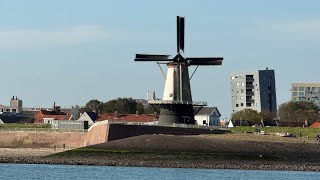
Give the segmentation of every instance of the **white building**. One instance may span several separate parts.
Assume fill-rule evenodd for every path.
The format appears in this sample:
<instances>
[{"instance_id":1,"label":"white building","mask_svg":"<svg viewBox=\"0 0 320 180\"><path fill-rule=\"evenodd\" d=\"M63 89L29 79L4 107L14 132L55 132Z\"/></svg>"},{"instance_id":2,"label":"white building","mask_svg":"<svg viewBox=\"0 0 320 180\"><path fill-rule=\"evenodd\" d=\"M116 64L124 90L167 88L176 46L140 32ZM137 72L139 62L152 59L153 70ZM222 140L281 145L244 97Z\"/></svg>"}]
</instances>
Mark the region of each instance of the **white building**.
<instances>
[{"instance_id":1,"label":"white building","mask_svg":"<svg viewBox=\"0 0 320 180\"><path fill-rule=\"evenodd\" d=\"M93 125L97 117L96 113L92 112L84 112L77 121L88 121L88 125L90 126Z\"/></svg>"},{"instance_id":2,"label":"white building","mask_svg":"<svg viewBox=\"0 0 320 180\"><path fill-rule=\"evenodd\" d=\"M196 124L203 126L220 126L220 119L221 115L217 107L203 107L195 116Z\"/></svg>"}]
</instances>

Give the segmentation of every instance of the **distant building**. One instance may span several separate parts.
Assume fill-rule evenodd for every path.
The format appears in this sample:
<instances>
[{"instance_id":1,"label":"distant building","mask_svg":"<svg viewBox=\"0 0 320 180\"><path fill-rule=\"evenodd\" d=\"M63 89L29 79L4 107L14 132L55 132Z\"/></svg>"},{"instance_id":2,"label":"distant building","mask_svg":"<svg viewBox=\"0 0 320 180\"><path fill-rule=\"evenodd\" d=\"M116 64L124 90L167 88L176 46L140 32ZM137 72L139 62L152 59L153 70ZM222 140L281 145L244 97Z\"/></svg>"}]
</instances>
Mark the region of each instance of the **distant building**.
<instances>
[{"instance_id":1,"label":"distant building","mask_svg":"<svg viewBox=\"0 0 320 180\"><path fill-rule=\"evenodd\" d=\"M220 126L220 119L221 115L217 107L203 107L195 116L196 123L197 125L206 126Z\"/></svg>"},{"instance_id":2,"label":"distant building","mask_svg":"<svg viewBox=\"0 0 320 180\"><path fill-rule=\"evenodd\" d=\"M156 96L155 91L147 91L147 100L156 100Z\"/></svg>"},{"instance_id":3,"label":"distant building","mask_svg":"<svg viewBox=\"0 0 320 180\"><path fill-rule=\"evenodd\" d=\"M290 91L291 93L291 100L294 101L305 101L314 102L319 108L320 106L320 97L319 99L320 93L320 83L292 83Z\"/></svg>"},{"instance_id":4,"label":"distant building","mask_svg":"<svg viewBox=\"0 0 320 180\"><path fill-rule=\"evenodd\" d=\"M13 96L10 100L10 106L8 106L0 105L0 112L4 112L17 113L21 113L22 109L22 103L23 101L19 99L18 98Z\"/></svg>"},{"instance_id":5,"label":"distant building","mask_svg":"<svg viewBox=\"0 0 320 180\"><path fill-rule=\"evenodd\" d=\"M237 112L246 108L250 108L255 110L259 112L264 112L271 113L275 115L277 114L276 90L275 81L275 75L274 70L269 70L268 68L265 70L259 70L255 72L245 72L231 73L231 80L232 102L232 106L233 112Z\"/></svg>"},{"instance_id":6,"label":"distant building","mask_svg":"<svg viewBox=\"0 0 320 180\"><path fill-rule=\"evenodd\" d=\"M42 109L39 111L38 112L34 117L35 120L34 123L47 123L51 120L74 120L73 116L65 113L60 110L60 106L56 106L54 102L52 109L45 109L47 110Z\"/></svg>"}]
</instances>

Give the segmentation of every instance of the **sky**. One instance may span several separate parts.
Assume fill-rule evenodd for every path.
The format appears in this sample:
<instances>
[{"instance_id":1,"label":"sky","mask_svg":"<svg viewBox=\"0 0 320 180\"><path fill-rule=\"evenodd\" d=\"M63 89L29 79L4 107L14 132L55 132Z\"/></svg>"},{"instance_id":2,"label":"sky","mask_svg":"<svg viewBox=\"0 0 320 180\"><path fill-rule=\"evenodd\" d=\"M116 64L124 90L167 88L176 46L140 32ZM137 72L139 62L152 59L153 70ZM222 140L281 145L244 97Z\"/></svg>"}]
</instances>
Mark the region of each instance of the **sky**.
<instances>
[{"instance_id":1,"label":"sky","mask_svg":"<svg viewBox=\"0 0 320 180\"><path fill-rule=\"evenodd\" d=\"M223 66L199 67L191 82L193 101L207 101L209 106L218 106L223 118L229 118L232 110L230 72L249 72L267 68L275 70L278 105L290 100L290 84L294 82L319 82L320 52L320 1L314 0L303 1L297 0L239 0L217 0L163 0L159 1L143 0L119 0L115 1L103 0L86 1L82 0L30 0L26 1L12 0L0 0L0 71L1 83L0 104L9 105L10 97L15 96L22 99L25 107L51 107L54 101L62 107L69 107L76 104L82 106L91 99L97 99L104 102L120 97L145 98L148 90L155 90L157 97L162 98L165 80L157 64L148 62L134 62L135 53L176 54L176 16L182 16L186 18L185 56L224 56ZM191 67L189 73L195 68Z\"/></svg>"}]
</instances>

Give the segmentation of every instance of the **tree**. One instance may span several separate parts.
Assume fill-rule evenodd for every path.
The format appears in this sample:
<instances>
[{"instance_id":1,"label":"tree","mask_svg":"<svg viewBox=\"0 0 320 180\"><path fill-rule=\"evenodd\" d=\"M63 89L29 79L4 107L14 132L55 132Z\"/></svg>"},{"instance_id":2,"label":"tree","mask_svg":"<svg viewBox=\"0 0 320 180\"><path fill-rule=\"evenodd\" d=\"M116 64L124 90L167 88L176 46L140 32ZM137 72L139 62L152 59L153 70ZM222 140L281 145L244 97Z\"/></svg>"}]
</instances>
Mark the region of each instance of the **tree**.
<instances>
[{"instance_id":1,"label":"tree","mask_svg":"<svg viewBox=\"0 0 320 180\"><path fill-rule=\"evenodd\" d=\"M144 113L147 114L154 114L154 112L156 112L154 108L150 105L148 105L148 106L144 108Z\"/></svg>"},{"instance_id":2,"label":"tree","mask_svg":"<svg viewBox=\"0 0 320 180\"><path fill-rule=\"evenodd\" d=\"M94 100L90 100L89 103L88 101L84 107L80 109L80 112L93 111L98 112L102 110L102 105L103 103L96 99L92 99Z\"/></svg>"},{"instance_id":3,"label":"tree","mask_svg":"<svg viewBox=\"0 0 320 180\"><path fill-rule=\"evenodd\" d=\"M244 109L240 111L236 112L231 115L231 120L238 120L242 119L243 120L247 120L251 121L255 123L259 123L263 117L261 113L259 113L255 110L247 108L248 109Z\"/></svg>"},{"instance_id":4,"label":"tree","mask_svg":"<svg viewBox=\"0 0 320 180\"><path fill-rule=\"evenodd\" d=\"M137 102L131 98L118 98L109 101L103 104L102 112L107 113L112 113L116 111L121 114L133 114L137 111L140 113L144 113L144 108L142 104Z\"/></svg>"},{"instance_id":5,"label":"tree","mask_svg":"<svg viewBox=\"0 0 320 180\"><path fill-rule=\"evenodd\" d=\"M320 118L319 117L318 113L319 109L313 102L303 101L299 101L293 102L295 101L290 101L286 103L284 103L279 106L278 115L281 121L288 121L299 122L303 122L306 120L312 121L316 121Z\"/></svg>"}]
</instances>

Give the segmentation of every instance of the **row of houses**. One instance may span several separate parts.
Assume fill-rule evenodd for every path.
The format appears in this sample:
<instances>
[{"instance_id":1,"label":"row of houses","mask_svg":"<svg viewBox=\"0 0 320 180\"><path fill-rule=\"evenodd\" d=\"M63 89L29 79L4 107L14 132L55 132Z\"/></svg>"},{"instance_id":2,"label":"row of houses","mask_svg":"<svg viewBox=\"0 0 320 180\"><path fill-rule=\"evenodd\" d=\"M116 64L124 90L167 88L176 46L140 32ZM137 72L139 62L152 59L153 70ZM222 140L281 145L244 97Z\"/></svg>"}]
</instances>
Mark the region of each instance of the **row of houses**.
<instances>
[{"instance_id":1,"label":"row of houses","mask_svg":"<svg viewBox=\"0 0 320 180\"><path fill-rule=\"evenodd\" d=\"M34 117L34 123L41 124L51 124L55 128L61 127L57 122L68 122L71 124L83 123L83 127L85 128L92 125L96 122L107 120L114 123L139 124L157 125L158 119L158 114L139 114L138 112L135 114L119 114L117 111L113 113L108 113L98 114L94 112L86 112L82 113L78 119L74 118L73 116L62 111L58 108L55 105L53 109L41 109ZM219 111L216 107L203 107L195 117L196 121L199 126L220 126L220 117L221 115Z\"/></svg>"}]
</instances>

